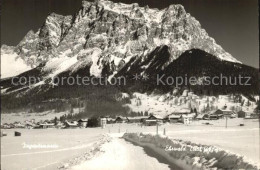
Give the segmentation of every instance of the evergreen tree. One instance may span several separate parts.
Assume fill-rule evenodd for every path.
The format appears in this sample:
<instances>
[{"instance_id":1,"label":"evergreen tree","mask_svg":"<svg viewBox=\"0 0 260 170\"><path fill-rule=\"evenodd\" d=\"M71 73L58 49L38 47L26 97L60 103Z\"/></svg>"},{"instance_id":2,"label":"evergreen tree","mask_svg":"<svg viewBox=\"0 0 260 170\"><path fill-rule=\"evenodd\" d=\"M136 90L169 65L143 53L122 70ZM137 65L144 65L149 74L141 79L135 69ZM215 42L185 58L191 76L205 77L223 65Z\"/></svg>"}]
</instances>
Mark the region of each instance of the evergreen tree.
<instances>
[{"instance_id":1,"label":"evergreen tree","mask_svg":"<svg viewBox=\"0 0 260 170\"><path fill-rule=\"evenodd\" d=\"M58 120L56 116L54 119L54 124L57 125L57 122Z\"/></svg>"}]
</instances>

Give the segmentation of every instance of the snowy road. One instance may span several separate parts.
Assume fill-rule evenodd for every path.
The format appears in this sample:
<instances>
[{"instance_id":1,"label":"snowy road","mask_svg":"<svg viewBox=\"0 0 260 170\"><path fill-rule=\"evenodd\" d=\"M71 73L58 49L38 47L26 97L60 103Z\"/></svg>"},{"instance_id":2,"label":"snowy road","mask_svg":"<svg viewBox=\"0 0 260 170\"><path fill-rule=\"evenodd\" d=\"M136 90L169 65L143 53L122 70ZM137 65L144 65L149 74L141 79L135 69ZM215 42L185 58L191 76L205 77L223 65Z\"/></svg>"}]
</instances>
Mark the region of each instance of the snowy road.
<instances>
[{"instance_id":1,"label":"snowy road","mask_svg":"<svg viewBox=\"0 0 260 170\"><path fill-rule=\"evenodd\" d=\"M104 152L98 155L94 158L83 163L75 166L70 169L75 170L83 170L87 169L96 170L127 170L125 169L138 170L143 169L156 170L160 169L161 170L168 170L170 169L168 165L163 163L157 162L159 161L155 158L151 157L147 155L142 147L136 146L122 139L114 137L112 141L103 145L102 150Z\"/></svg>"}]
</instances>

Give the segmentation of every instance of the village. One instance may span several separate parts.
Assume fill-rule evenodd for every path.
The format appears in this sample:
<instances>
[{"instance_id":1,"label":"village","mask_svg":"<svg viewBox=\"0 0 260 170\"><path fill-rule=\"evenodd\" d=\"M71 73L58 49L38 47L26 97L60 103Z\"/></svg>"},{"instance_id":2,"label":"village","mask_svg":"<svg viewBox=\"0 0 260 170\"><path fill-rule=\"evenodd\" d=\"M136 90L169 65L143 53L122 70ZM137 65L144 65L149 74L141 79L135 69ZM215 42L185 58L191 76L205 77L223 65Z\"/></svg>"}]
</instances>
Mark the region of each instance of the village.
<instances>
[{"instance_id":1,"label":"village","mask_svg":"<svg viewBox=\"0 0 260 170\"><path fill-rule=\"evenodd\" d=\"M121 151L120 155L125 156L125 152L121 153L126 148L132 146L130 150L139 148L120 138L125 134L129 134L133 133L150 135L151 137L160 136L166 137L171 140L193 142L210 146L217 146L225 150L231 151L237 154L242 155L256 163L259 158L259 120L256 114L242 111L236 112L225 109L220 109L206 113L196 113L183 109L182 112L171 114L166 117L155 115L127 117L123 116L118 116L113 118L109 117L89 118L90 119L66 120L52 119L44 121L31 121L11 123L3 123L1 131L1 137L4 165L8 169L19 169L20 166L25 169L35 169L43 167L46 169L63 169L67 167L79 164L81 160L87 161L84 156L95 155L95 150L92 152L91 148L95 148L99 150L101 146L96 144L100 143L105 146L111 146L113 151ZM36 148L32 149L24 148L24 143L28 146L57 146L57 148ZM23 158L16 164L10 164L9 162L19 157ZM32 157L35 161L35 164L29 164ZM104 151L110 156L111 151ZM113 138L107 142L106 137ZM66 162L69 158L70 163ZM185 154L186 152L180 152ZM26 162L26 164L21 163Z\"/></svg>"},{"instance_id":2,"label":"village","mask_svg":"<svg viewBox=\"0 0 260 170\"><path fill-rule=\"evenodd\" d=\"M259 114L257 105L258 99L253 102L248 100L244 97L240 100L233 96L224 95L216 97L201 96L197 96L191 92L184 91L182 95L178 96L164 95L163 96L135 93L131 96L123 93L120 99L128 101L124 106L130 108L125 112L121 111L114 114L112 106L102 112L93 112L90 104L79 100L78 104L73 107L68 104L67 108L63 110L50 110L39 112L30 112L26 111L19 113L7 113L2 115L1 120L1 141L3 141L3 158L5 162L9 162L13 160L18 156L23 156L20 163L16 165L7 163L3 166L12 169L18 169L21 164L26 169L43 167L50 169L54 169L75 165L80 162L74 160L80 155L95 153L86 149L96 146L99 150L101 146L94 144L102 142L102 146L110 145L122 147L122 149L111 149L121 151L130 147L129 153L133 149L138 149L120 137L126 134L142 134L167 137L172 140L182 140L187 142L191 141L210 146L218 146L222 149L230 151L236 154L242 155L255 162L259 159L259 119ZM38 148L34 149L20 148L25 145L32 146L45 146L54 145L59 147L55 149L44 149ZM29 161L32 157L32 153L35 157L35 165L30 165ZM71 165L66 164L69 158L71 161ZM46 154L52 158L47 161ZM92 103L98 111L98 109L97 104ZM106 141L107 137L111 138L111 141ZM25 160L29 164L23 164ZM112 151L106 151L108 154ZM158 144L164 143L159 141ZM13 146L12 150L8 149ZM12 143L16 143L15 147ZM98 106L101 107L100 102ZM83 160L86 161L84 156Z\"/></svg>"},{"instance_id":3,"label":"village","mask_svg":"<svg viewBox=\"0 0 260 170\"><path fill-rule=\"evenodd\" d=\"M193 121L208 120L208 121L222 119L233 119L237 118L252 119L259 119L259 114L247 111L241 111L243 110L237 112L223 108L224 109L219 109L211 111L207 113L197 113L196 109L192 110L184 109L178 112L172 113L166 116L154 115L152 114L144 116L127 117L123 116L118 116L112 119L110 116L102 117L93 117L84 119L72 120L62 120L62 121L55 117L55 119L36 122L35 119L27 120L23 122L18 121L11 123L7 123L1 124L1 129L17 129L21 128L28 129L40 129L55 128L60 129L79 128L100 127L105 128L107 124L129 123L127 124L136 123L142 126L150 126L161 125L165 123L169 123L171 124L176 123L183 124L187 125L192 123Z\"/></svg>"}]
</instances>

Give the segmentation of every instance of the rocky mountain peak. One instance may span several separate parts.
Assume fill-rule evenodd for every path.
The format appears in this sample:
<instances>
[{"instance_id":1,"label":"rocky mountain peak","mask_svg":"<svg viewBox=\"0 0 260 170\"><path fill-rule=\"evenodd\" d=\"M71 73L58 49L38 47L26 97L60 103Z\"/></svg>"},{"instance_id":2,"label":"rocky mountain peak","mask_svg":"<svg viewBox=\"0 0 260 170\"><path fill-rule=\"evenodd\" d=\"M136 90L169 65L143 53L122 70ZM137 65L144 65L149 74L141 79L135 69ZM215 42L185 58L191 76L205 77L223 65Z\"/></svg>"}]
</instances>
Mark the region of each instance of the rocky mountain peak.
<instances>
[{"instance_id":1,"label":"rocky mountain peak","mask_svg":"<svg viewBox=\"0 0 260 170\"><path fill-rule=\"evenodd\" d=\"M148 6L140 7L137 3L132 4L114 3L110 1L102 0L92 2L82 0L82 8L73 16L63 16L58 14L52 13L47 17L41 28L36 32L30 31L17 46L15 50L18 54L25 62L34 67L43 62L47 62L53 58L69 57L84 58L88 59L92 57L89 51L96 51L98 60L92 61L98 68L102 68L104 63L110 64L113 63L117 66L120 63L126 63L132 58L136 56L142 57L161 46L168 46L171 56L169 61L165 65L176 59L184 52L194 48L203 50L215 56L219 59L234 62L240 62L228 53L211 38L196 19L186 12L183 6L178 4L174 4L162 10L150 8ZM116 69L111 72L117 71Z\"/></svg>"}]
</instances>

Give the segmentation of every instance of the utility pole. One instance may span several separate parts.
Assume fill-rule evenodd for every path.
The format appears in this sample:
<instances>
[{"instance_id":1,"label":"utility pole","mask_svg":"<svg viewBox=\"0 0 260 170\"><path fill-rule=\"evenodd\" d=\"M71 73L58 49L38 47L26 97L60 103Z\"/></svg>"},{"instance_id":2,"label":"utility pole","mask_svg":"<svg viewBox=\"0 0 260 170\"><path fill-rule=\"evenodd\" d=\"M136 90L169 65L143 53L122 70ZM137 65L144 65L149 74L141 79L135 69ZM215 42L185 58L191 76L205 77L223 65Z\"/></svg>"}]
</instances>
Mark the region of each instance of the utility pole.
<instances>
[{"instance_id":1,"label":"utility pole","mask_svg":"<svg viewBox=\"0 0 260 170\"><path fill-rule=\"evenodd\" d=\"M156 133L158 136L158 121L156 119Z\"/></svg>"},{"instance_id":2,"label":"utility pole","mask_svg":"<svg viewBox=\"0 0 260 170\"><path fill-rule=\"evenodd\" d=\"M227 125L228 117L229 116L225 115L226 119L226 126L225 126L227 129Z\"/></svg>"}]
</instances>

